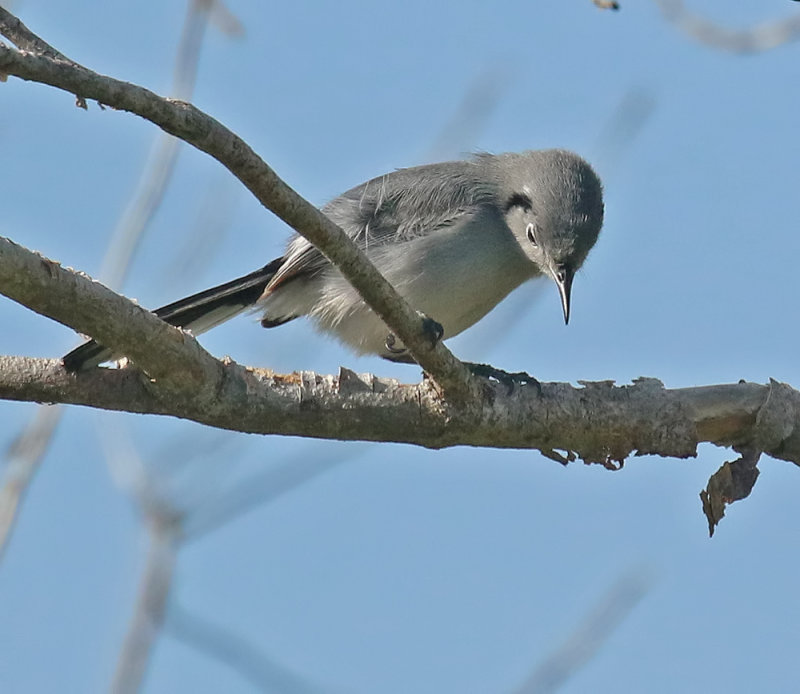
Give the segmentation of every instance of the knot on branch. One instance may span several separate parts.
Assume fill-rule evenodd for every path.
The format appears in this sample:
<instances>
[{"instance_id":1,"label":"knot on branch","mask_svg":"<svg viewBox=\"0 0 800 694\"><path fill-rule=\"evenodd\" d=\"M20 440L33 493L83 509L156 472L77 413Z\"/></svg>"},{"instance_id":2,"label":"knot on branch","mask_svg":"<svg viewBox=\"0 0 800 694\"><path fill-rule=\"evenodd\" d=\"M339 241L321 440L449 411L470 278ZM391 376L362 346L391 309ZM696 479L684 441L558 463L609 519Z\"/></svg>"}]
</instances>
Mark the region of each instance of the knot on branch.
<instances>
[{"instance_id":1,"label":"knot on branch","mask_svg":"<svg viewBox=\"0 0 800 694\"><path fill-rule=\"evenodd\" d=\"M785 383L770 379L766 400L757 413L752 447L773 457L791 460L800 466L800 429L795 425L800 419L800 394Z\"/></svg>"}]
</instances>

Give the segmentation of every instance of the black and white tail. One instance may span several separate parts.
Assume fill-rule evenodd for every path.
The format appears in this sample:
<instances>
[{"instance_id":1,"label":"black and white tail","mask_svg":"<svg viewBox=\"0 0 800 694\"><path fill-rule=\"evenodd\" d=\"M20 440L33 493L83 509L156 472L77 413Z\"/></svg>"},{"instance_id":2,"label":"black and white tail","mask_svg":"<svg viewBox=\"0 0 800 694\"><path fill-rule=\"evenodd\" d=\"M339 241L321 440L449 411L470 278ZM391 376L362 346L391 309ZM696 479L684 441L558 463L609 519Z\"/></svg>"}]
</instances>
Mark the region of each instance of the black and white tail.
<instances>
[{"instance_id":1,"label":"black and white tail","mask_svg":"<svg viewBox=\"0 0 800 694\"><path fill-rule=\"evenodd\" d=\"M251 307L258 301L269 282L283 263L283 258L278 258L257 271L182 299L155 310L154 314L169 324L191 331L194 335L198 335L230 319ZM89 340L63 357L62 361L67 370L74 372L94 367L117 356L109 349L93 340Z\"/></svg>"}]
</instances>

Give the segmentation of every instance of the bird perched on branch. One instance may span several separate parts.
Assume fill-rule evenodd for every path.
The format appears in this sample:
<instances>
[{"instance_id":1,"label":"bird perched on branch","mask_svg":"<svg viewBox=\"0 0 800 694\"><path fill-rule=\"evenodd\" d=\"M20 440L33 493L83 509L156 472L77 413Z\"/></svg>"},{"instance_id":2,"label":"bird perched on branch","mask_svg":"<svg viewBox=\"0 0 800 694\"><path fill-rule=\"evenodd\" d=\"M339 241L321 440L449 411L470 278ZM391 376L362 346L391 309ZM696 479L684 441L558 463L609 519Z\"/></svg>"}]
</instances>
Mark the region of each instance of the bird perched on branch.
<instances>
[{"instance_id":1,"label":"bird perched on branch","mask_svg":"<svg viewBox=\"0 0 800 694\"><path fill-rule=\"evenodd\" d=\"M565 322L569 322L572 281L597 239L603 220L602 184L588 163L571 152L558 149L494 155L481 153L468 160L433 164L403 169L370 180L333 199L321 210L347 233L409 304L435 321L445 340L458 334L482 318L514 289L531 278L548 277L557 285ZM199 334L247 310L258 310L264 327L271 328L307 315L322 332L332 334L359 354L375 354L393 361L412 362L412 357L338 270L308 241L296 234L289 242L285 254L252 273L162 307L154 313L168 323ZM92 339L63 357L65 367L72 371L88 368L118 356Z\"/></svg>"}]
</instances>

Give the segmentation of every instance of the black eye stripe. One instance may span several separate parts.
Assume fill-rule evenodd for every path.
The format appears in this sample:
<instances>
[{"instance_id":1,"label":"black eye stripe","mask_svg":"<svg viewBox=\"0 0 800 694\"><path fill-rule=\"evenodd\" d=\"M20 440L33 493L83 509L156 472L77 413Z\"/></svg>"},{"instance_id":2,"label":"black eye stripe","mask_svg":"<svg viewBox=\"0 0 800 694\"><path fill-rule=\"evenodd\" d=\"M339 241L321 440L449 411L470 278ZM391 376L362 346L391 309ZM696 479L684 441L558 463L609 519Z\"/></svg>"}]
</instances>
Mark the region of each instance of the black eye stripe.
<instances>
[{"instance_id":1,"label":"black eye stripe","mask_svg":"<svg viewBox=\"0 0 800 694\"><path fill-rule=\"evenodd\" d=\"M531 200L527 195L520 193L514 193L507 201L505 207L506 212L515 207L519 207L526 211L530 211L532 208L532 204Z\"/></svg>"}]
</instances>

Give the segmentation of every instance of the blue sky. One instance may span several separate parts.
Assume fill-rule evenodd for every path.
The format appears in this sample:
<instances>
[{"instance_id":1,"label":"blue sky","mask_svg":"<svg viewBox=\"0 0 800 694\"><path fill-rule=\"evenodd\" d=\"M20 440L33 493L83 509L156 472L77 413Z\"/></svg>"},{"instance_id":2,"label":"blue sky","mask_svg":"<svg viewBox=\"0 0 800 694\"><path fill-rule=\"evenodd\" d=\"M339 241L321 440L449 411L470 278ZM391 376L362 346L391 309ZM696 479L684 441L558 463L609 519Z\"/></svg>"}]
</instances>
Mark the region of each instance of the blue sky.
<instances>
[{"instance_id":1,"label":"blue sky","mask_svg":"<svg viewBox=\"0 0 800 694\"><path fill-rule=\"evenodd\" d=\"M621 575L648 575L647 593L598 651L559 691L738 692L791 690L799 676L794 649L800 615L794 582L798 571L797 473L788 463L765 459L752 498L733 506L710 541L698 496L711 473L734 453L703 446L691 461L633 458L620 473L576 464L564 468L531 452L458 448L445 451L223 434L184 422L70 408L24 504L16 534L0 566L0 683L2 691L100 691L107 688L134 599L147 543L135 506L109 473L104 444L135 447L162 493L200 522L238 485L270 499L185 543L179 556L169 625L156 647L145 692L255 692L239 672L174 637L177 608L227 629L268 661L332 692L513 692L580 623ZM592 160L606 187L606 222L598 243L574 284L571 325L564 327L555 287L525 285L485 321L450 343L457 356L563 381L656 377L673 387L774 378L798 386L797 196L799 47L792 43L752 57L726 54L692 42L664 20L653 2L624 2L621 13L602 12L585 2L232 2L228 5L247 30L237 41L208 30L193 101L242 136L297 190L318 205L374 174L427 161L468 90L481 79L496 83L499 97L486 123L449 153L567 147ZM66 93L12 79L0 86L0 233L76 269L98 273L107 239L134 188L157 130L134 116L94 107L81 112ZM187 148L123 290L146 306L156 306L261 266L280 253L288 231L208 157ZM30 27L70 57L100 72L167 92L185 3L61 3L27 0L13 7ZM201 338L212 353L279 370L349 368L416 380L418 369L351 355L300 321L268 333L245 316ZM73 332L2 299L0 353L55 357L76 344ZM735 26L791 14L793 4L774 0L743 8L708 1L694 5ZM33 405L1 403L0 445L6 446L36 411ZM610 136L622 103L650 112L639 131L614 148ZM215 242L200 233L216 215L224 219ZM314 477L278 495L295 473Z\"/></svg>"}]
</instances>

